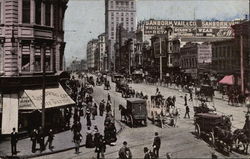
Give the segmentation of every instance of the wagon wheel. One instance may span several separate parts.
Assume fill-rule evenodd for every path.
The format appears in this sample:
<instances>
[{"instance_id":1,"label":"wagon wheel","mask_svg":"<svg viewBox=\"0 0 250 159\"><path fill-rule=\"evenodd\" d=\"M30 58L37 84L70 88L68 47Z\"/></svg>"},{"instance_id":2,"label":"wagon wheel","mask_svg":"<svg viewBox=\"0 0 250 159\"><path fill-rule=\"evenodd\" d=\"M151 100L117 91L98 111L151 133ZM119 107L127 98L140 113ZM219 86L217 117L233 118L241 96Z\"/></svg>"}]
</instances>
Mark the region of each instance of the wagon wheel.
<instances>
[{"instance_id":1,"label":"wagon wheel","mask_svg":"<svg viewBox=\"0 0 250 159\"><path fill-rule=\"evenodd\" d=\"M147 126L147 119L145 119L144 122L144 126Z\"/></svg>"},{"instance_id":2,"label":"wagon wheel","mask_svg":"<svg viewBox=\"0 0 250 159\"><path fill-rule=\"evenodd\" d=\"M132 115L128 116L130 117L131 123L131 128L135 127L134 126L133 119Z\"/></svg>"},{"instance_id":3,"label":"wagon wheel","mask_svg":"<svg viewBox=\"0 0 250 159\"><path fill-rule=\"evenodd\" d=\"M209 134L209 140L211 143L211 145L215 146L215 139L214 134L215 133L211 132Z\"/></svg>"},{"instance_id":4,"label":"wagon wheel","mask_svg":"<svg viewBox=\"0 0 250 159\"><path fill-rule=\"evenodd\" d=\"M199 124L195 124L195 133L198 138L201 136L201 133Z\"/></svg>"}]
</instances>

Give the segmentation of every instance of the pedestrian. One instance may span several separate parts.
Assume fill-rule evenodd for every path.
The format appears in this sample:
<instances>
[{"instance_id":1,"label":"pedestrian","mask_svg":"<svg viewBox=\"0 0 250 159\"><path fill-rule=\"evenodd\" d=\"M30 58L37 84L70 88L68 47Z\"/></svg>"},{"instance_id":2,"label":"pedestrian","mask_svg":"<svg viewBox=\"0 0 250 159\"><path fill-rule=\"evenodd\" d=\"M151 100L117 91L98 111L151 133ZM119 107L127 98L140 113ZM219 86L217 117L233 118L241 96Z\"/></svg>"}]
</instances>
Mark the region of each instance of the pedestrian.
<instances>
[{"instance_id":1,"label":"pedestrian","mask_svg":"<svg viewBox=\"0 0 250 159\"><path fill-rule=\"evenodd\" d=\"M99 141L100 135L99 131L96 125L94 128L94 142L95 148L97 146Z\"/></svg>"},{"instance_id":2,"label":"pedestrian","mask_svg":"<svg viewBox=\"0 0 250 159\"><path fill-rule=\"evenodd\" d=\"M120 148L118 155L119 155L119 159L132 159L132 154L130 150L127 146L127 142L125 141L123 142L123 146L124 147Z\"/></svg>"},{"instance_id":3,"label":"pedestrian","mask_svg":"<svg viewBox=\"0 0 250 159\"><path fill-rule=\"evenodd\" d=\"M106 107L106 111L108 114L111 110L111 106L110 102L107 102Z\"/></svg>"},{"instance_id":4,"label":"pedestrian","mask_svg":"<svg viewBox=\"0 0 250 159\"><path fill-rule=\"evenodd\" d=\"M86 136L86 143L85 144L86 148L93 148L94 144L93 146L94 141L93 143L93 137L92 132L90 128L91 127L87 127Z\"/></svg>"},{"instance_id":5,"label":"pedestrian","mask_svg":"<svg viewBox=\"0 0 250 159\"><path fill-rule=\"evenodd\" d=\"M159 90L158 86L156 89L156 96L158 94Z\"/></svg>"},{"instance_id":6,"label":"pedestrian","mask_svg":"<svg viewBox=\"0 0 250 159\"><path fill-rule=\"evenodd\" d=\"M81 136L80 132L77 132L74 136L73 140L75 144L75 153L78 154L79 153L79 149L82 138L82 134Z\"/></svg>"},{"instance_id":7,"label":"pedestrian","mask_svg":"<svg viewBox=\"0 0 250 159\"><path fill-rule=\"evenodd\" d=\"M190 120L190 115L189 114L190 110L187 104L186 106L186 110L184 118L186 118L187 115Z\"/></svg>"},{"instance_id":8,"label":"pedestrian","mask_svg":"<svg viewBox=\"0 0 250 159\"><path fill-rule=\"evenodd\" d=\"M99 115L102 116L103 116L104 109L105 103L104 105L104 101L103 99L99 105Z\"/></svg>"},{"instance_id":9,"label":"pedestrian","mask_svg":"<svg viewBox=\"0 0 250 159\"><path fill-rule=\"evenodd\" d=\"M151 157L149 153L149 151L147 147L144 147L144 159L151 159Z\"/></svg>"},{"instance_id":10,"label":"pedestrian","mask_svg":"<svg viewBox=\"0 0 250 159\"><path fill-rule=\"evenodd\" d=\"M97 104L95 102L94 105L92 109L92 120L95 120L95 116L97 115Z\"/></svg>"},{"instance_id":11,"label":"pedestrian","mask_svg":"<svg viewBox=\"0 0 250 159\"><path fill-rule=\"evenodd\" d=\"M158 159L159 157L159 151L161 144L161 140L159 136L158 137L158 132L155 132L155 135L153 145L153 152Z\"/></svg>"},{"instance_id":12,"label":"pedestrian","mask_svg":"<svg viewBox=\"0 0 250 159\"><path fill-rule=\"evenodd\" d=\"M81 132L82 128L82 126L79 120L78 122L77 120L76 125L76 130L77 132Z\"/></svg>"},{"instance_id":13,"label":"pedestrian","mask_svg":"<svg viewBox=\"0 0 250 159\"><path fill-rule=\"evenodd\" d=\"M45 150L44 139L44 131L42 127L40 125L38 135L38 142L40 146L40 152L44 151Z\"/></svg>"},{"instance_id":14,"label":"pedestrian","mask_svg":"<svg viewBox=\"0 0 250 159\"><path fill-rule=\"evenodd\" d=\"M87 108L85 117L86 117L87 122L87 126L91 127L91 114L89 108Z\"/></svg>"},{"instance_id":15,"label":"pedestrian","mask_svg":"<svg viewBox=\"0 0 250 159\"><path fill-rule=\"evenodd\" d=\"M184 99L184 104L186 107L187 103L187 94L185 94Z\"/></svg>"},{"instance_id":16,"label":"pedestrian","mask_svg":"<svg viewBox=\"0 0 250 159\"><path fill-rule=\"evenodd\" d=\"M36 151L37 135L39 134L37 134L37 130L35 129L31 132L30 137L30 138L32 142L32 153L35 153Z\"/></svg>"},{"instance_id":17,"label":"pedestrian","mask_svg":"<svg viewBox=\"0 0 250 159\"><path fill-rule=\"evenodd\" d=\"M193 90L189 89L189 94L190 96L189 101L193 101L193 96L192 91Z\"/></svg>"},{"instance_id":18,"label":"pedestrian","mask_svg":"<svg viewBox=\"0 0 250 159\"><path fill-rule=\"evenodd\" d=\"M97 154L97 159L104 159L104 157L105 159L104 154L106 150L106 144L104 139L102 135L101 134L98 141L98 145L97 143L95 151ZM101 154L101 158L100 156Z\"/></svg>"},{"instance_id":19,"label":"pedestrian","mask_svg":"<svg viewBox=\"0 0 250 159\"><path fill-rule=\"evenodd\" d=\"M52 151L54 147L53 145L52 147L52 145L54 138L54 134L52 130L53 129L50 129L48 134L48 138L45 145L46 148L48 143L49 145L49 149Z\"/></svg>"},{"instance_id":20,"label":"pedestrian","mask_svg":"<svg viewBox=\"0 0 250 159\"><path fill-rule=\"evenodd\" d=\"M111 97L109 93L108 94L108 98L107 96L108 101L112 102L111 101Z\"/></svg>"},{"instance_id":21,"label":"pedestrian","mask_svg":"<svg viewBox=\"0 0 250 159\"><path fill-rule=\"evenodd\" d=\"M11 134L11 148L12 156L17 154L17 147L16 149L18 140L18 135L15 129L16 128L13 128L13 132Z\"/></svg>"},{"instance_id":22,"label":"pedestrian","mask_svg":"<svg viewBox=\"0 0 250 159\"><path fill-rule=\"evenodd\" d=\"M172 99L172 101L175 108L176 99L176 96L173 96Z\"/></svg>"}]
</instances>

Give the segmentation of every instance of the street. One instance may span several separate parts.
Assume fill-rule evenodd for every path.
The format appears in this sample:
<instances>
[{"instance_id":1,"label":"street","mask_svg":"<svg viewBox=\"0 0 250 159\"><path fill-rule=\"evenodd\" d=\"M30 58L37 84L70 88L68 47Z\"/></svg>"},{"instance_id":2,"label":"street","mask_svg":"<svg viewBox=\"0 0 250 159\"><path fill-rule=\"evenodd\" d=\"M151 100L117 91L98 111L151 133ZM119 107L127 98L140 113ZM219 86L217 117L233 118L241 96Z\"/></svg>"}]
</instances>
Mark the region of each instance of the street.
<instances>
[{"instance_id":1,"label":"street","mask_svg":"<svg viewBox=\"0 0 250 159\"><path fill-rule=\"evenodd\" d=\"M118 136L118 140L115 146L107 146L105 157L108 158L117 158L119 150L122 146L123 141L127 141L130 148L132 152L133 158L141 158L144 156L143 149L144 147L148 147L152 151L152 145L155 132L159 132L159 135L162 141L162 144L160 150L160 158L166 158L166 153L170 153L173 158L210 158L213 151L218 157L223 158L228 158L226 157L234 158L238 157L243 158L248 156L239 154L235 152L230 153L230 155L216 151L216 150L202 139L197 139L194 134L193 115L193 111L191 107L191 119L183 119L184 114L185 110L183 97L184 93L179 91L159 86L159 88L164 97L171 96L175 95L177 99L176 106L181 109L181 113L180 118L177 123L177 127L174 128L172 127L161 128L153 124L148 120L148 127L140 127L132 128L123 123L122 124L124 128ZM126 100L122 98L120 93L115 92L115 85L113 82L111 85L111 90L104 90L103 85L94 87L94 91L93 96L95 100L99 103L103 99L107 99L108 92L111 95L112 107L115 111L115 120L121 120L119 109L118 111L118 105L121 104L126 105ZM242 117L244 114L244 108L240 108L242 112L238 110L236 114L234 112L236 108L228 106L226 102L219 100L215 100L215 103L217 110L226 114L233 114L233 127L241 128L244 122L244 117ZM91 158L96 156L94 149L90 150L83 147L79 150L83 152L78 155L74 154L74 150L54 154L46 156L46 158L58 158L67 156L67 158ZM152 85L138 84L130 84L136 91L143 91L144 94L151 95L155 93L156 87ZM187 104L191 105L192 101ZM45 158L43 157L37 157L40 158Z\"/></svg>"}]
</instances>

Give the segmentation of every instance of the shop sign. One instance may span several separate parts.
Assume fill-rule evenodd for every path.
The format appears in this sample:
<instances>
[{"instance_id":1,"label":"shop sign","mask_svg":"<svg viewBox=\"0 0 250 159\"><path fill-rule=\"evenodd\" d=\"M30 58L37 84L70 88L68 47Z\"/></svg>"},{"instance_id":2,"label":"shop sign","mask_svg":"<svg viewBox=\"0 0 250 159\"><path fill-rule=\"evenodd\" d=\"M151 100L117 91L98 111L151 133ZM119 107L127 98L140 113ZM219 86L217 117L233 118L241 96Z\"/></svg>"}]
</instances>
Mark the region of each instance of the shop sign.
<instances>
[{"instance_id":1,"label":"shop sign","mask_svg":"<svg viewBox=\"0 0 250 159\"><path fill-rule=\"evenodd\" d=\"M198 45L198 63L200 64L204 64L211 63L212 61L212 46L209 44L205 45L207 44L200 44L202 45Z\"/></svg>"}]
</instances>

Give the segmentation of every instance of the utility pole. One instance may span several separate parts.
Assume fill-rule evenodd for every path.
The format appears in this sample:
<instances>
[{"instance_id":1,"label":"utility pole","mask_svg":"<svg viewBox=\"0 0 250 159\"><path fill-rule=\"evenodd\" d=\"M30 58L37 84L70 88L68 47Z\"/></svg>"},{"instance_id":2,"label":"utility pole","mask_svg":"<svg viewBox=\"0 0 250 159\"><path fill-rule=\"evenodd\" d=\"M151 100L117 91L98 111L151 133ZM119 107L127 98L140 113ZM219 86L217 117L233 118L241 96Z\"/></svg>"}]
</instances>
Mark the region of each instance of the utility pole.
<instances>
[{"instance_id":1,"label":"utility pole","mask_svg":"<svg viewBox=\"0 0 250 159\"><path fill-rule=\"evenodd\" d=\"M242 28L241 28L240 43L240 55L241 69L241 91L242 95L245 95L245 89L244 74L244 59L243 44L243 34L242 36L243 32Z\"/></svg>"},{"instance_id":2,"label":"utility pole","mask_svg":"<svg viewBox=\"0 0 250 159\"><path fill-rule=\"evenodd\" d=\"M159 40L160 40L160 81L162 81L162 51L161 40L161 36Z\"/></svg>"},{"instance_id":3,"label":"utility pole","mask_svg":"<svg viewBox=\"0 0 250 159\"><path fill-rule=\"evenodd\" d=\"M42 67L43 65L43 74L42 79L43 77L42 88L42 126L44 129L45 125L45 90L46 84L45 79L46 81L45 77L46 78L45 74L46 74L45 62L46 60L46 54L44 48L44 46L41 47L41 48L43 56L43 60L42 63L43 61Z\"/></svg>"}]
</instances>

